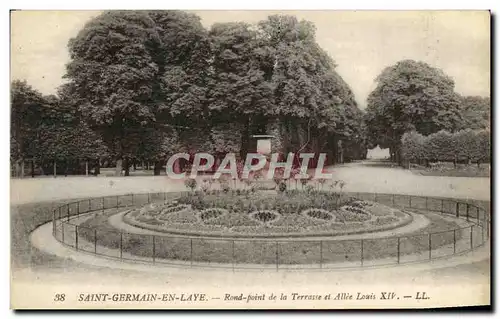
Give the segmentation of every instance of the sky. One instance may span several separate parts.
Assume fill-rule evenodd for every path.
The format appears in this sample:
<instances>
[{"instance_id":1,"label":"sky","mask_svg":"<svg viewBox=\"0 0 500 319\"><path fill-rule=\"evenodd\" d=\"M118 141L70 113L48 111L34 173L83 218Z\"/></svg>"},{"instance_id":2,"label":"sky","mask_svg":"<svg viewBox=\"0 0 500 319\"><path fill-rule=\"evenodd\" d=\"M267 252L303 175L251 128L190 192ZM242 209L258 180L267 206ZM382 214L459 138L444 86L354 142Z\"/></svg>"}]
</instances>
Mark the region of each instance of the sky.
<instances>
[{"instance_id":1,"label":"sky","mask_svg":"<svg viewBox=\"0 0 500 319\"><path fill-rule=\"evenodd\" d=\"M376 77L384 68L404 59L412 59L426 62L441 69L454 79L457 92L463 95L473 95L490 96L490 22L489 13L484 11L273 11L194 11L201 19L202 24L208 29L215 22L243 21L253 23L265 19L268 15L280 13L291 14L314 23L317 29L316 39L320 46L329 53L337 65L337 71L351 87L361 108L366 107L366 98L376 85L374 81ZM24 80L44 94L53 94L64 81L65 66L69 61L67 46L69 39L75 36L89 20L101 13L97 11L14 11L11 15L11 78Z\"/></svg>"}]
</instances>

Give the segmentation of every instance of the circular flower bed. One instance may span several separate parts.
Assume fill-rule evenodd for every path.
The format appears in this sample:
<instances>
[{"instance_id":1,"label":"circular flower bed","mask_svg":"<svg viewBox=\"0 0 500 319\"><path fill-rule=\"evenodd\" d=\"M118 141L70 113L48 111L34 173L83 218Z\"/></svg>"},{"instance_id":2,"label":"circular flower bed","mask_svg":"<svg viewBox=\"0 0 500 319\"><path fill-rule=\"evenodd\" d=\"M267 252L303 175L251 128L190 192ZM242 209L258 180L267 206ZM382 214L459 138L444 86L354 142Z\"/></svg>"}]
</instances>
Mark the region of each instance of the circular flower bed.
<instances>
[{"instance_id":1,"label":"circular flower bed","mask_svg":"<svg viewBox=\"0 0 500 319\"><path fill-rule=\"evenodd\" d=\"M126 214L123 220L132 225L153 230L175 234L198 235L205 236L258 237L305 236L326 236L385 230L405 225L411 221L411 215L396 209L381 204L349 198L341 199L330 194L284 193L277 193L255 192L257 193L228 194L220 193L199 195L195 194L179 198L176 202L168 202L161 205L153 206L149 205Z\"/></svg>"}]
</instances>

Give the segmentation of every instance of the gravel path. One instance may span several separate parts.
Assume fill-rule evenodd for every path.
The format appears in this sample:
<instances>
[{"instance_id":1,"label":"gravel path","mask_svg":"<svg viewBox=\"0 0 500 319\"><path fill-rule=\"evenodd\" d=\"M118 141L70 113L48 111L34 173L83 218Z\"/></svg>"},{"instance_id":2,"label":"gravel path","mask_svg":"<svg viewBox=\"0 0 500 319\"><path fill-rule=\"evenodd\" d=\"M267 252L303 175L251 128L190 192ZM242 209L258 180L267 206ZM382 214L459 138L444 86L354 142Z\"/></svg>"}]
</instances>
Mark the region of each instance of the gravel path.
<instances>
[{"instance_id":1,"label":"gravel path","mask_svg":"<svg viewBox=\"0 0 500 319\"><path fill-rule=\"evenodd\" d=\"M426 196L437 196L467 199L490 200L490 178L427 176L415 175L407 170L395 167L380 166L378 162L372 161L366 161L331 167L335 180L345 180L344 192L370 192L385 193L408 194ZM178 180L171 180L164 176L103 177L93 177L28 178L11 180L11 204L17 204L74 198L94 197L132 193L159 192L168 192L185 190L183 182Z\"/></svg>"}]
</instances>

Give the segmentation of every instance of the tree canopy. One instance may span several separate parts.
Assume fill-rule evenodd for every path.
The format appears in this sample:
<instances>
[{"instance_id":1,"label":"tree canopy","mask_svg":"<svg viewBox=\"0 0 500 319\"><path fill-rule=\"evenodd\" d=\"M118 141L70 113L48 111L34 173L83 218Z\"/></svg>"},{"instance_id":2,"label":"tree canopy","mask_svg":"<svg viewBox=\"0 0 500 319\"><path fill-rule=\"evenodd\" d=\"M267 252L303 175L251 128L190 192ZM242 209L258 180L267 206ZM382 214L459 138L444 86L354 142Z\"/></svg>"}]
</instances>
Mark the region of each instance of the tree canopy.
<instances>
[{"instance_id":1,"label":"tree canopy","mask_svg":"<svg viewBox=\"0 0 500 319\"><path fill-rule=\"evenodd\" d=\"M460 97L454 90L454 81L440 70L425 63L411 60L403 60L383 70L376 80L377 86L369 95L366 119L368 130L368 135L371 139L371 143L391 148L391 153L399 154L401 137L404 133L414 130L424 135L429 135L443 129L453 132L458 129L462 120L460 109Z\"/></svg>"},{"instance_id":2,"label":"tree canopy","mask_svg":"<svg viewBox=\"0 0 500 319\"><path fill-rule=\"evenodd\" d=\"M353 150L349 156L353 158L361 156L367 144L365 136L367 129L363 122L364 112L359 109L349 86L336 71L335 61L316 43L314 23L288 15L273 15L255 24L239 22L216 23L208 30L203 27L198 16L180 11L110 11L100 15L88 22L68 44L70 59L65 77L69 81L59 88L58 95L51 101L26 87L23 91L28 102L15 102L19 110L35 103L58 108L58 115L40 125L39 133L44 139L39 145L55 144L42 156L71 156L75 145L67 145L70 140L78 140L73 134L87 134L85 148L97 147L95 143L103 144L100 153L111 155L117 162L117 171L124 159L126 170L130 159L152 159L160 161L174 151L239 152L243 157L251 145L251 135L269 132L277 135L281 151L329 151L334 158L340 144ZM22 130L20 122L12 126L18 131ZM72 125L79 128L63 134ZM15 147L17 153L28 146ZM66 111L68 119L60 118Z\"/></svg>"}]
</instances>

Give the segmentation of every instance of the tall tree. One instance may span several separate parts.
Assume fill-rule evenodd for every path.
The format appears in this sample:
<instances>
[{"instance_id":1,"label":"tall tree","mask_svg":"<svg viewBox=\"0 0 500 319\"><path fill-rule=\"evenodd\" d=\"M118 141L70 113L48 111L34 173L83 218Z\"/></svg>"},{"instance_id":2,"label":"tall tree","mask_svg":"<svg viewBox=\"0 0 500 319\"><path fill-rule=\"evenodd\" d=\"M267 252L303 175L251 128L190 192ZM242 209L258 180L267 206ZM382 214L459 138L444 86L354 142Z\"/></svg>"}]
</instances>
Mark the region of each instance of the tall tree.
<instances>
[{"instance_id":1,"label":"tall tree","mask_svg":"<svg viewBox=\"0 0 500 319\"><path fill-rule=\"evenodd\" d=\"M262 69L260 58L262 54L256 31L250 24L242 23L218 23L213 25L209 33L212 42L211 81L209 85L209 108L211 116L211 126L217 127L229 122L233 124L233 132L241 137L240 155L244 157L248 151L251 134L264 133L268 118L272 117L273 99L271 83ZM220 140L221 135L214 132Z\"/></svg>"},{"instance_id":2,"label":"tall tree","mask_svg":"<svg viewBox=\"0 0 500 319\"><path fill-rule=\"evenodd\" d=\"M11 127L10 150L11 160L15 162L16 175L19 176L21 172L21 166L25 158L33 157L36 152L36 145L34 141L36 137L36 128L43 112L43 108L46 102L42 94L29 85L26 81L15 80L11 84Z\"/></svg>"},{"instance_id":3,"label":"tall tree","mask_svg":"<svg viewBox=\"0 0 500 319\"><path fill-rule=\"evenodd\" d=\"M171 124L185 123L188 117L196 118L204 97L203 86L200 80L205 72L209 51L209 42L202 40L207 37L197 16L179 11L113 11L104 13L90 21L69 44L71 60L67 67L67 77L72 81L81 100L80 110L92 128L99 132L116 159L117 165L117 174L121 172L122 160L126 160L124 173L128 175L128 159L136 157L141 145L149 141L144 140L145 132L158 126L154 123Z\"/></svg>"},{"instance_id":4,"label":"tall tree","mask_svg":"<svg viewBox=\"0 0 500 319\"><path fill-rule=\"evenodd\" d=\"M414 130L424 135L428 135L443 129L450 131L455 131L461 121L459 95L454 92L454 81L441 70L424 63L411 60L403 60L383 70L376 80L378 86L369 94L366 119L372 143L390 148L391 155L397 161L401 160L400 154L401 138L403 134Z\"/></svg>"}]
</instances>

